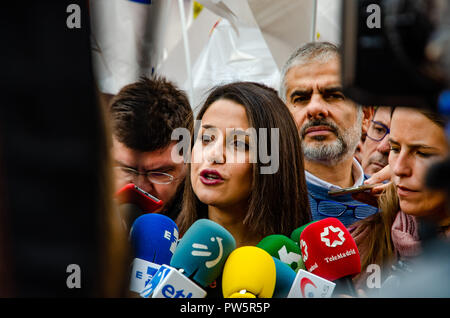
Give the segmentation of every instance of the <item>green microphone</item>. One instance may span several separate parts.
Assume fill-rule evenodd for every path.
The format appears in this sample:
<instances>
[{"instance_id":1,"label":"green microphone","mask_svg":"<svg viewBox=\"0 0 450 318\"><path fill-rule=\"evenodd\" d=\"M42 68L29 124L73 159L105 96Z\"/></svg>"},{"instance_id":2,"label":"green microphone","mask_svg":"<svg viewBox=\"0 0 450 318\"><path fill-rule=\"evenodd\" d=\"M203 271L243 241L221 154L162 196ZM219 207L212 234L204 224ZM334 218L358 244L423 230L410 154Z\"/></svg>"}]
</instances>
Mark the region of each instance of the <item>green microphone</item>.
<instances>
[{"instance_id":1,"label":"green microphone","mask_svg":"<svg viewBox=\"0 0 450 318\"><path fill-rule=\"evenodd\" d=\"M264 250L274 257L278 259L289 266L296 271L299 265L298 262L302 260L301 255L301 251L298 245L292 240L288 237L284 235L274 234L266 237L261 240L256 246Z\"/></svg>"},{"instance_id":2,"label":"green microphone","mask_svg":"<svg viewBox=\"0 0 450 318\"><path fill-rule=\"evenodd\" d=\"M300 236L304 229L308 226L317 221L312 221L296 229L291 233L290 238L295 242L298 244L299 244L300 238Z\"/></svg>"}]
</instances>

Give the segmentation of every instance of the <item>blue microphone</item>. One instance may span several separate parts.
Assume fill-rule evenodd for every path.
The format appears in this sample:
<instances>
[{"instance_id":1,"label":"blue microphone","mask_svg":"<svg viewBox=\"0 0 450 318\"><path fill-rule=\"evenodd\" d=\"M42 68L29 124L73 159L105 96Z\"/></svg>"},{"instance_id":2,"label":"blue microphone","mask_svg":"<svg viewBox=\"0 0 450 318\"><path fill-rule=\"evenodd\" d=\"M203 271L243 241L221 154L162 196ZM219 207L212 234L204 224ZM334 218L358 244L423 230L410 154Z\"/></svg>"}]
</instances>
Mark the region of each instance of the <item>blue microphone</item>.
<instances>
[{"instance_id":1,"label":"blue microphone","mask_svg":"<svg viewBox=\"0 0 450 318\"><path fill-rule=\"evenodd\" d=\"M236 243L232 235L224 228L218 224L208 219L200 219L195 222L186 232L180 241L174 254L170 262L170 266L163 266L155 275L158 279L157 283L151 282L152 287L140 293L143 297L162 298L201 298L206 296L206 292L198 286L207 287L222 273L223 267L230 253L236 248Z\"/></svg>"},{"instance_id":2,"label":"blue microphone","mask_svg":"<svg viewBox=\"0 0 450 318\"><path fill-rule=\"evenodd\" d=\"M140 293L150 281L161 265L165 264L169 264L177 246L178 238L178 228L174 221L165 215L157 214L145 214L138 217L134 222L130 231L130 241L133 248L134 254L130 284L130 290L135 292Z\"/></svg>"},{"instance_id":3,"label":"blue microphone","mask_svg":"<svg viewBox=\"0 0 450 318\"><path fill-rule=\"evenodd\" d=\"M287 298L290 291L293 283L296 277L296 272L288 265L275 257L271 257L274 259L276 272L276 277L275 288L272 298Z\"/></svg>"}]
</instances>

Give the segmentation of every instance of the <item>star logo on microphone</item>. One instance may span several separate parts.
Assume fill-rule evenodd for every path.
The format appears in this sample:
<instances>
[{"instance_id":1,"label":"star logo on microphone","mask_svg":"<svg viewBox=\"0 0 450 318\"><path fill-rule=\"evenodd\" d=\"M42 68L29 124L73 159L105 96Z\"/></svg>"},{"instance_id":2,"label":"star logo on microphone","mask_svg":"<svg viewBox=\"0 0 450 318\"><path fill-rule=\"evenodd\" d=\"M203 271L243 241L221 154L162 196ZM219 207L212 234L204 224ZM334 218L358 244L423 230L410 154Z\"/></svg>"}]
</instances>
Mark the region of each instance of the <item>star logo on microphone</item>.
<instances>
[{"instance_id":1,"label":"star logo on microphone","mask_svg":"<svg viewBox=\"0 0 450 318\"><path fill-rule=\"evenodd\" d=\"M305 241L301 240L300 243L302 251L302 255L303 261L307 261L308 257L308 255L307 246Z\"/></svg>"},{"instance_id":2,"label":"star logo on microphone","mask_svg":"<svg viewBox=\"0 0 450 318\"><path fill-rule=\"evenodd\" d=\"M344 232L338 227L335 227L331 225L329 226L324 228L324 231L320 234L321 238L321 241L325 243L327 247L335 247L343 244L345 240L344 236Z\"/></svg>"}]
</instances>

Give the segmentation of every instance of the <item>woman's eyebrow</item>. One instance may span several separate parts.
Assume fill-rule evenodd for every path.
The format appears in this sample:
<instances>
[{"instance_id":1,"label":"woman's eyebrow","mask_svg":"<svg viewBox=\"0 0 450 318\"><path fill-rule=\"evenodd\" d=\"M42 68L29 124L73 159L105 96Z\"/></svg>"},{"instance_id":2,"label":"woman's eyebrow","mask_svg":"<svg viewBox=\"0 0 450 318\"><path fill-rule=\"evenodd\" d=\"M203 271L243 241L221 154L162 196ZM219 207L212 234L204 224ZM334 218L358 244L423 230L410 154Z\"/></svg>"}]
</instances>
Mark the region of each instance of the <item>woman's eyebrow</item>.
<instances>
[{"instance_id":1,"label":"woman's eyebrow","mask_svg":"<svg viewBox=\"0 0 450 318\"><path fill-rule=\"evenodd\" d=\"M234 135L238 135L249 136L251 135L247 132L243 130L239 129L232 128L234 129L231 130L231 134L232 132Z\"/></svg>"},{"instance_id":2,"label":"woman's eyebrow","mask_svg":"<svg viewBox=\"0 0 450 318\"><path fill-rule=\"evenodd\" d=\"M433 150L438 150L438 148L430 146L425 144L417 143L412 143L410 144L406 144L407 146L408 147L412 149L420 149L418 148ZM400 143L391 138L389 138L388 142L396 145L400 145Z\"/></svg>"}]
</instances>

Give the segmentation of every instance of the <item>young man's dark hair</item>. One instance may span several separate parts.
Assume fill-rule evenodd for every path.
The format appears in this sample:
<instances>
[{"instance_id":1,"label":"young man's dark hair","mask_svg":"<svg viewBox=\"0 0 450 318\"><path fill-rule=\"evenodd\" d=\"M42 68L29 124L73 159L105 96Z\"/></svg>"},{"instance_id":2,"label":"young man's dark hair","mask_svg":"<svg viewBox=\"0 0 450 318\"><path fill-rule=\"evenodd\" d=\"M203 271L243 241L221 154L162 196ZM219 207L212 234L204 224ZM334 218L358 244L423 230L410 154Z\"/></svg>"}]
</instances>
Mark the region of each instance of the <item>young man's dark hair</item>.
<instances>
[{"instance_id":1,"label":"young man's dark hair","mask_svg":"<svg viewBox=\"0 0 450 318\"><path fill-rule=\"evenodd\" d=\"M178 128L187 128L192 126L193 114L186 93L178 88L171 82L161 76L155 76L151 78L143 77L138 81L122 88L117 95L112 98L110 105L110 115L113 134L113 157L115 161L115 167L116 191L129 183L133 183L164 202L163 207L154 212L162 213L172 218L176 218L179 213L186 169L184 161L175 157L182 154L174 148L179 140L171 140L172 131Z\"/></svg>"},{"instance_id":2,"label":"young man's dark hair","mask_svg":"<svg viewBox=\"0 0 450 318\"><path fill-rule=\"evenodd\" d=\"M118 94L112 99L110 109L114 136L122 143L130 148L141 151L154 151L166 147L171 141L171 134L174 129L180 127L186 127L192 120L192 112L187 95L183 91L178 89L175 85L163 77L159 76L151 79L143 77L137 82L128 85L122 88Z\"/></svg>"}]
</instances>

